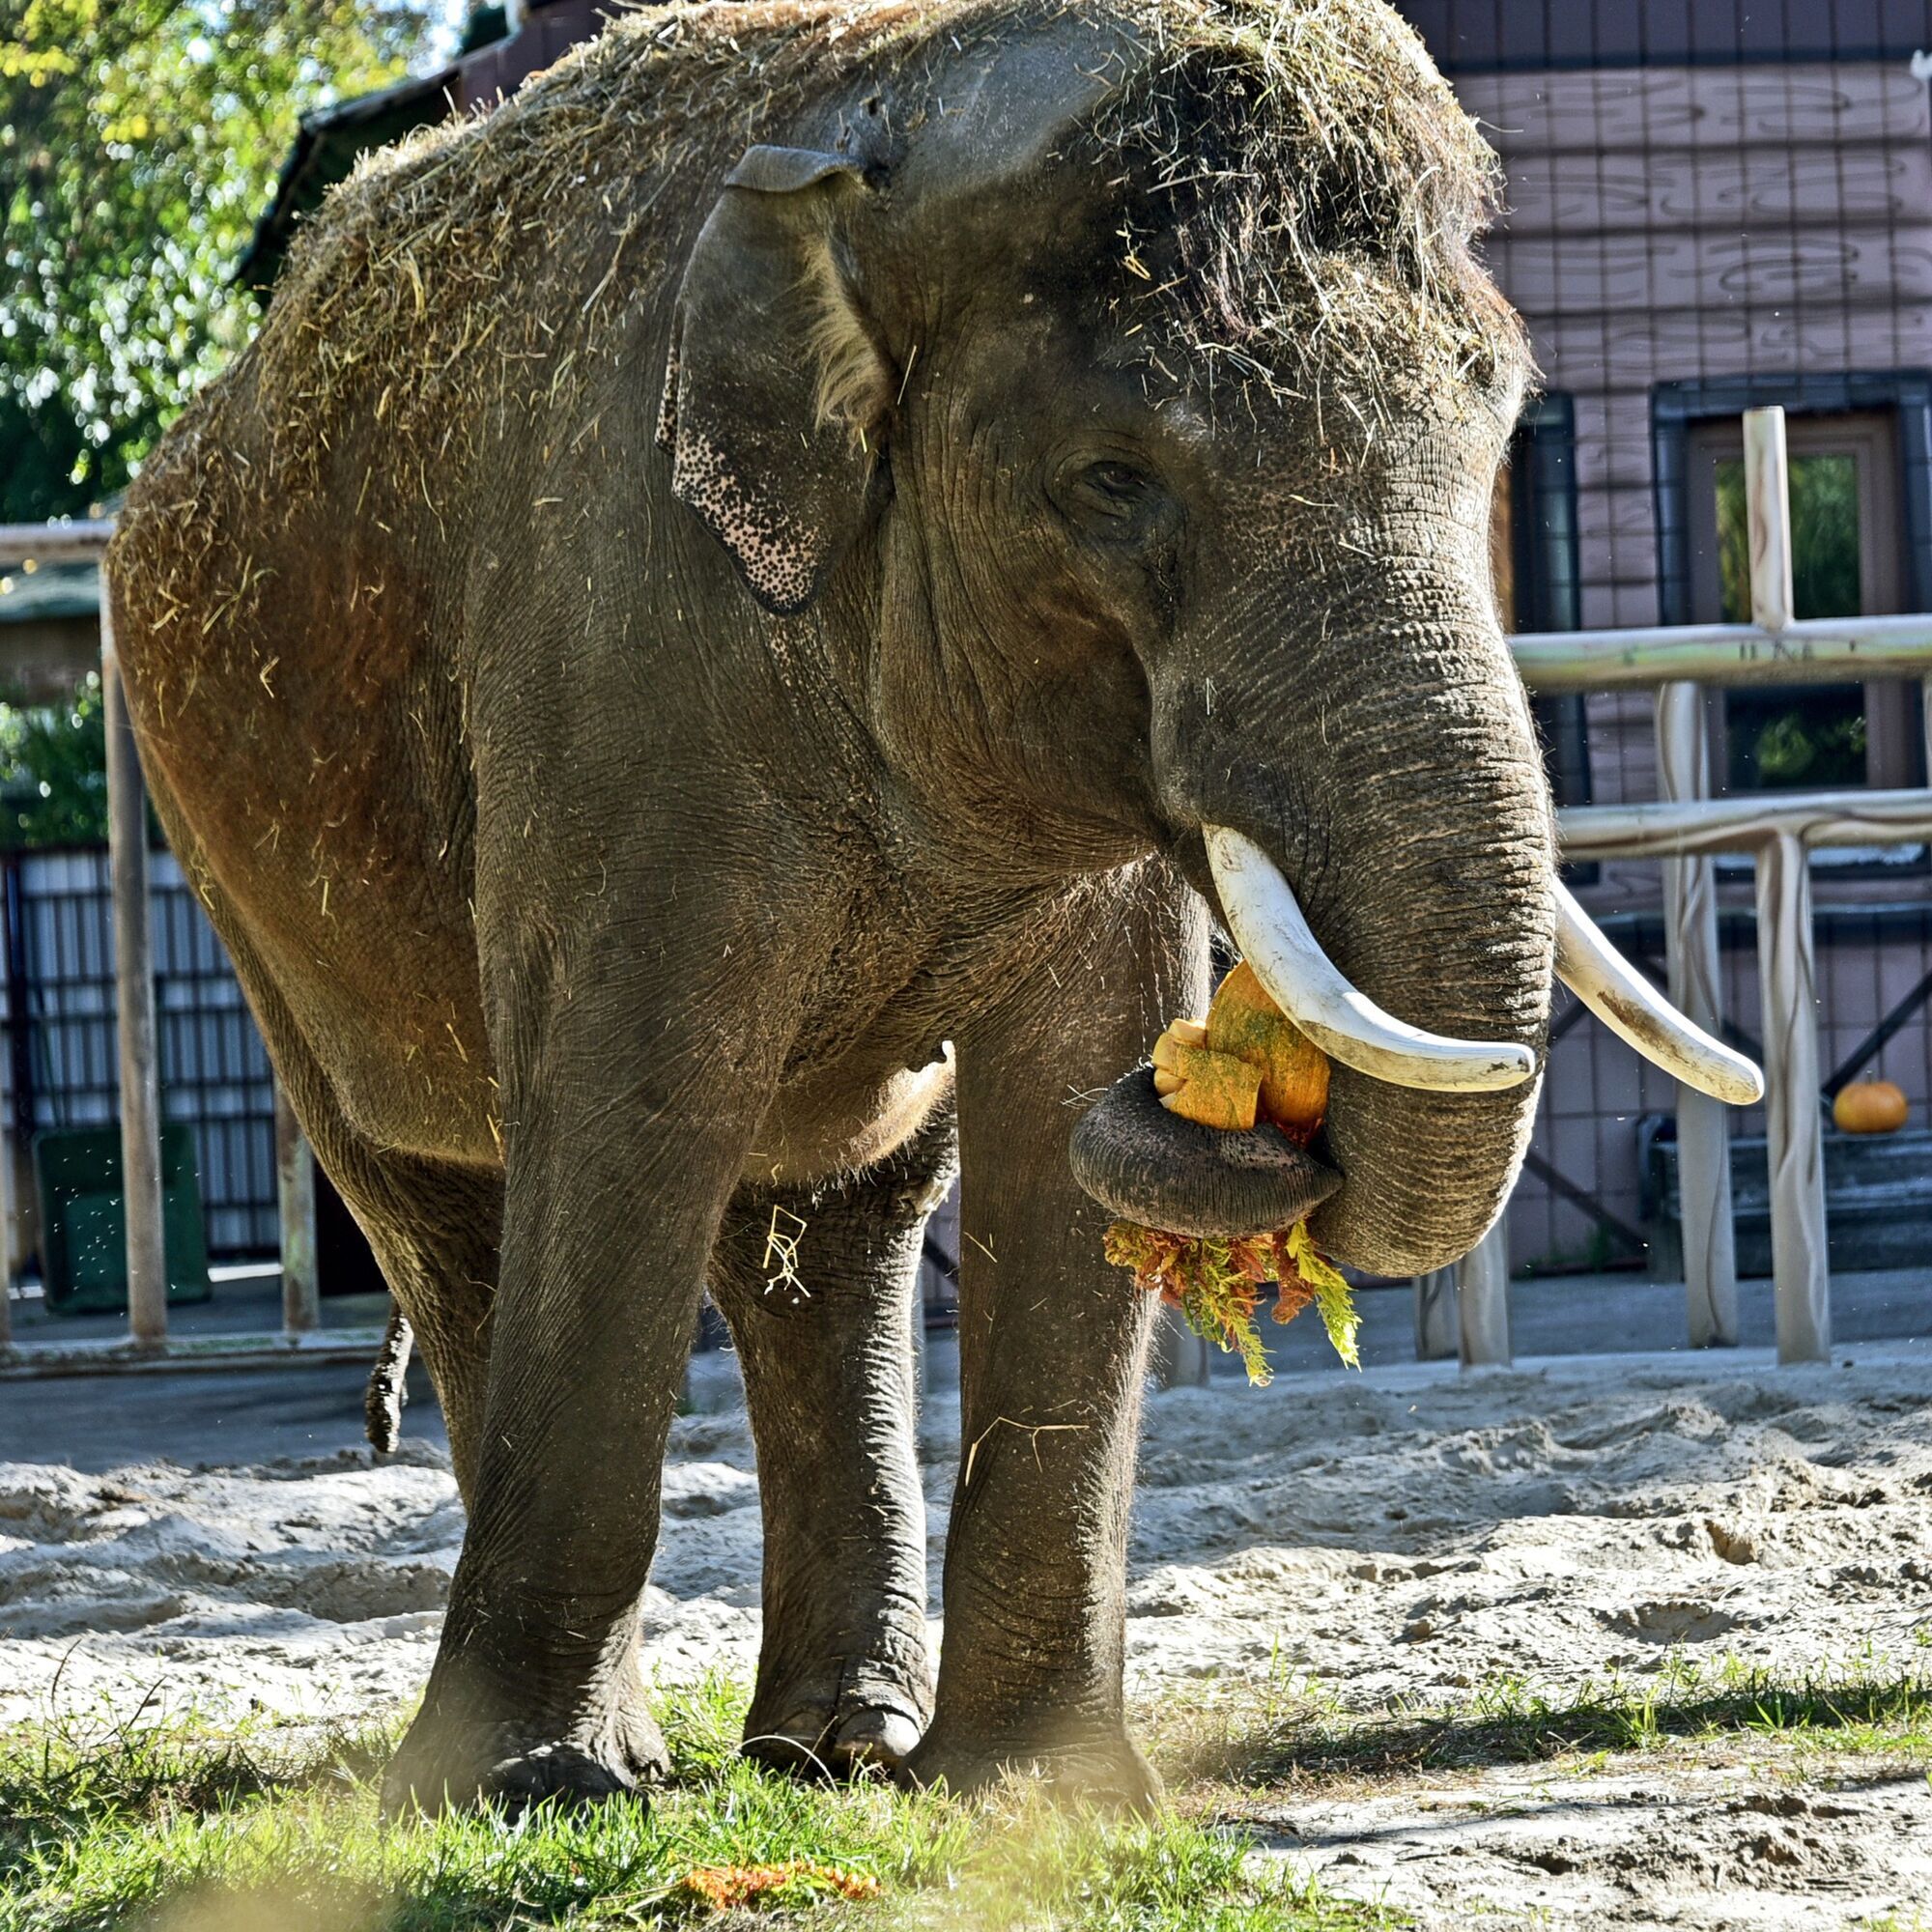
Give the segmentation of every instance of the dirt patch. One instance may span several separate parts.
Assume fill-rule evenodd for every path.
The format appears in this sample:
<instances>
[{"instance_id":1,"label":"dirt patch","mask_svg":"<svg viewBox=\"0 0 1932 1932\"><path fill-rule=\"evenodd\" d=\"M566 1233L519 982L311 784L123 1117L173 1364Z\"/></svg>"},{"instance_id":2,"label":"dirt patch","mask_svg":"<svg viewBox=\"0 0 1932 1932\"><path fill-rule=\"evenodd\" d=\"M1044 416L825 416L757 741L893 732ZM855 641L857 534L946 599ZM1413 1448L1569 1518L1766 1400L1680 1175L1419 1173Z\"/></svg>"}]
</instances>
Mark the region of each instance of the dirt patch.
<instances>
[{"instance_id":1,"label":"dirt patch","mask_svg":"<svg viewBox=\"0 0 1932 1932\"><path fill-rule=\"evenodd\" d=\"M1920 1668L1932 1636L1932 1360L1861 1350L1855 1366L1785 1371L1689 1363L1458 1378L1418 1371L1285 1378L1268 1390L1179 1391L1151 1399L1131 1556L1129 1680L1150 1705L1301 1694L1312 1679L1339 1713L1458 1705L1500 1680L1559 1700L1591 1680L1642 1684L1685 1665L1756 1667L1794 1679L1847 1666ZM445 1457L411 1443L380 1466L364 1452L237 1468L149 1464L91 1477L55 1464L0 1464L0 1720L142 1703L351 1716L411 1697L426 1675L463 1524ZM1229 1809L1264 1831L1271 1855L1317 1867L1340 1890L1388 1898L1432 1924L1852 1926L1932 1900L1932 1788L1911 1758L1799 1767L1740 1738L1536 1765L1481 1763L1366 1779L1321 1764L1277 1788L1230 1795ZM713 1362L710 1408L675 1424L661 1548L646 1605L650 1661L672 1677L718 1665L748 1674L756 1652L760 1535L750 1432L728 1387L729 1362ZM935 1456L927 1475L935 1587L953 1464ZM955 1434L938 1397L927 1438Z\"/></svg>"},{"instance_id":2,"label":"dirt patch","mask_svg":"<svg viewBox=\"0 0 1932 1932\"><path fill-rule=\"evenodd\" d=\"M1267 1852L1349 1896L1385 1899L1430 1932L1484 1926L1695 1927L1701 1932L1802 1932L1864 1925L1897 1913L1909 1928L1915 1905L1932 1898L1932 1799L1922 1768L1888 1763L1833 1768L1818 1785L1795 1786L1786 1773L1707 1752L1687 1763L1619 1762L1606 1770L1517 1768L1332 1802L1314 1800L1240 1812L1267 1834Z\"/></svg>"}]
</instances>

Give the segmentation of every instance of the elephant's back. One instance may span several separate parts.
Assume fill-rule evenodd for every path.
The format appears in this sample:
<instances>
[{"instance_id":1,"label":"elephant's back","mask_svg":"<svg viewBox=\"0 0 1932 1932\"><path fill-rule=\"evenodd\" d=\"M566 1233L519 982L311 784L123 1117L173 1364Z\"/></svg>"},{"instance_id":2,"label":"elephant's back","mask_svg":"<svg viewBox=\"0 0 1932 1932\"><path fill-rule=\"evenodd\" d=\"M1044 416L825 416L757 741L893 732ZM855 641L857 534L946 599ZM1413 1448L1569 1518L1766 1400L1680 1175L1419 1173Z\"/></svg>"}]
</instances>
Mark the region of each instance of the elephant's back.
<instances>
[{"instance_id":1,"label":"elephant's back","mask_svg":"<svg viewBox=\"0 0 1932 1932\"><path fill-rule=\"evenodd\" d=\"M489 1153L487 1065L472 926L474 797L462 741L462 699L438 633L430 576L377 526L338 527L314 502L285 509L259 489L261 418L245 405L252 378L240 370L180 424L132 490L109 561L117 647L145 766L172 841L264 1011L262 975L337 1085L342 1111L376 1143L475 1155Z\"/></svg>"}]
</instances>

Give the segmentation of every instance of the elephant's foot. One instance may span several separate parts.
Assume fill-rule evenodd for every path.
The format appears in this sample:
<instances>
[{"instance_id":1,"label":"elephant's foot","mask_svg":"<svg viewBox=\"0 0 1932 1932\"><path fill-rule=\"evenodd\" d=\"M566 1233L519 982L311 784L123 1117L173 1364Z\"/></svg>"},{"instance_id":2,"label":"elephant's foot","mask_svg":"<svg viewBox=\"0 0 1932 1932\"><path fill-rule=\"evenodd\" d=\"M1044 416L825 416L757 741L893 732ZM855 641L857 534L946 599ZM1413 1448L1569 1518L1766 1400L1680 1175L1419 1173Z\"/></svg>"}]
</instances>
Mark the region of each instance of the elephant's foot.
<instances>
[{"instance_id":1,"label":"elephant's foot","mask_svg":"<svg viewBox=\"0 0 1932 1932\"><path fill-rule=\"evenodd\" d=\"M746 1723L743 1752L754 1762L809 1776L845 1778L870 1770L895 1776L920 1739L930 1713L930 1692L924 1680L923 1654L918 1664L908 1663L905 1670L840 1666L800 1672L773 1687L761 1682Z\"/></svg>"},{"instance_id":2,"label":"elephant's foot","mask_svg":"<svg viewBox=\"0 0 1932 1932\"><path fill-rule=\"evenodd\" d=\"M382 1804L385 1816L439 1813L489 1804L515 1815L549 1801L570 1809L632 1792L667 1775L670 1760L661 1733L638 1688L627 1690L614 1711L598 1722L570 1726L562 1736L548 1735L528 1721L452 1711L427 1702L405 1736L383 1779Z\"/></svg>"},{"instance_id":3,"label":"elephant's foot","mask_svg":"<svg viewBox=\"0 0 1932 1932\"><path fill-rule=\"evenodd\" d=\"M967 1736L957 1728L936 1723L904 1762L898 1780L912 1788L945 1787L953 1797L973 1797L1010 1776L1036 1779L1057 1799L1104 1810L1145 1812L1157 1807L1163 1797L1162 1781L1124 1731L1077 1743L1059 1742L1034 1747L1009 1740L992 1743Z\"/></svg>"}]
</instances>

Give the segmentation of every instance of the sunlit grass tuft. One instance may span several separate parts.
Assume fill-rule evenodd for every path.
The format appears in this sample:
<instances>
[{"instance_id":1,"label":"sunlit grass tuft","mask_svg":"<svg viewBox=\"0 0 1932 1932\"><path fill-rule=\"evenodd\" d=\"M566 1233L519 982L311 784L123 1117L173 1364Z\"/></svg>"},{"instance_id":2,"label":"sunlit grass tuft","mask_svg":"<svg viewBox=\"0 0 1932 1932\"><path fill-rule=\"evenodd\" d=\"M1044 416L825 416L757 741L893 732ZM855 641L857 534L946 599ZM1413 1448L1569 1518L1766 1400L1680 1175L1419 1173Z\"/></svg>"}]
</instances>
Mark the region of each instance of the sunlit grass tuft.
<instances>
[{"instance_id":1,"label":"sunlit grass tuft","mask_svg":"<svg viewBox=\"0 0 1932 1932\"><path fill-rule=\"evenodd\" d=\"M337 1732L265 1724L218 1735L185 1720L133 1727L35 1726L0 1736L0 1928L13 1932L84 1932L126 1926L175 1932L432 1932L565 1924L582 1928L810 1923L1012 1932L1093 1926L1122 1932L1357 1932L1406 1922L1378 1909L1336 1899L1255 1853L1248 1834L1171 1815L1141 1823L1066 1813L1017 1782L976 1806L867 1783L844 1788L805 1785L753 1768L734 1755L743 1695L715 1680L664 1694L659 1707L674 1760L674 1778L645 1805L620 1801L576 1816L544 1810L514 1823L484 1814L385 1828L378 1819L376 1782L394 1729ZM696 1868L796 1865L798 1878L764 1894L759 1907L717 1912L687 1881ZM877 1881L878 1903L844 1904L826 1872Z\"/></svg>"},{"instance_id":2,"label":"sunlit grass tuft","mask_svg":"<svg viewBox=\"0 0 1932 1932\"><path fill-rule=\"evenodd\" d=\"M1722 1738L1775 1741L1793 1754L1881 1755L1932 1763L1932 1663L1923 1653L1895 1661L1869 1648L1795 1672L1726 1656L1710 1662L1673 1652L1650 1674L1594 1677L1576 1685L1549 1688L1514 1675L1487 1678L1453 1699L1406 1696L1368 1710L1346 1706L1319 1680L1272 1672L1264 1687L1186 1704L1168 1699L1156 1715L1155 1747L1185 1777L1246 1788L1298 1779L1382 1776L1652 1750L1675 1742L1706 1743Z\"/></svg>"}]
</instances>

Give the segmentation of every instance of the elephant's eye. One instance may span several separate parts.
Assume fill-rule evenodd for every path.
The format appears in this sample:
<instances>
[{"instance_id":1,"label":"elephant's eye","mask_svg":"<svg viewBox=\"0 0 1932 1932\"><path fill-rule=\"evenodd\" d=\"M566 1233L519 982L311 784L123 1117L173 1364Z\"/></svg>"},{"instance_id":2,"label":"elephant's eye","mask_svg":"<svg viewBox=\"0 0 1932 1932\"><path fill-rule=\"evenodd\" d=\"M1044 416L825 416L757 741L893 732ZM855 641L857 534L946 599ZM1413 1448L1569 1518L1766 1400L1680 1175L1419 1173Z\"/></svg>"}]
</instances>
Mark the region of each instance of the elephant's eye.
<instances>
[{"instance_id":1,"label":"elephant's eye","mask_svg":"<svg viewBox=\"0 0 1932 1932\"><path fill-rule=\"evenodd\" d=\"M1115 461L1093 464L1084 471L1082 482L1104 505L1115 508L1123 515L1143 502L1151 487L1150 479L1129 465Z\"/></svg>"},{"instance_id":2,"label":"elephant's eye","mask_svg":"<svg viewBox=\"0 0 1932 1932\"><path fill-rule=\"evenodd\" d=\"M1125 457L1096 456L1090 452L1066 456L1048 473L1047 493L1056 509L1083 535L1116 553L1123 546L1136 552L1166 524L1171 505L1159 479Z\"/></svg>"}]
</instances>

